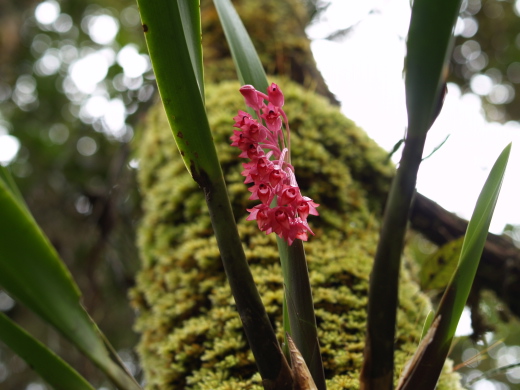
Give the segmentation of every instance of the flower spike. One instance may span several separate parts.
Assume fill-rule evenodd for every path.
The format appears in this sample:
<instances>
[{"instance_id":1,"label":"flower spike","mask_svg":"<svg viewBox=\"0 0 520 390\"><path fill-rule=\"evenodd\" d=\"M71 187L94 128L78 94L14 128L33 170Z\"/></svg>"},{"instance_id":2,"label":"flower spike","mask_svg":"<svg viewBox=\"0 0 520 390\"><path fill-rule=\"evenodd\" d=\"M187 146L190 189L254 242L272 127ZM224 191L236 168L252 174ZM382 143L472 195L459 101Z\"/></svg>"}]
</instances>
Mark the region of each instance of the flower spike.
<instances>
[{"instance_id":1,"label":"flower spike","mask_svg":"<svg viewBox=\"0 0 520 390\"><path fill-rule=\"evenodd\" d=\"M257 119L255 119L247 112L240 110L233 119L235 122L231 146L238 147L241 151L239 157L250 159L250 162L243 164L244 169L241 174L245 177L244 183L254 183L249 189L251 193L250 200L260 200L261 204L247 210L250 214L246 220L256 220L260 230L268 234L274 232L291 246L295 239L306 241L309 233L314 235L307 222L307 216L312 215L319 215L316 209L319 205L306 196L302 196L290 160L289 126L286 115L282 108L284 104L284 96L281 89L274 82L268 87L267 94L257 91L252 85L245 85L240 88L240 92L243 96L247 105L256 111ZM285 127L287 147L284 142L283 125ZM270 151L265 153L264 148Z\"/></svg>"}]
</instances>

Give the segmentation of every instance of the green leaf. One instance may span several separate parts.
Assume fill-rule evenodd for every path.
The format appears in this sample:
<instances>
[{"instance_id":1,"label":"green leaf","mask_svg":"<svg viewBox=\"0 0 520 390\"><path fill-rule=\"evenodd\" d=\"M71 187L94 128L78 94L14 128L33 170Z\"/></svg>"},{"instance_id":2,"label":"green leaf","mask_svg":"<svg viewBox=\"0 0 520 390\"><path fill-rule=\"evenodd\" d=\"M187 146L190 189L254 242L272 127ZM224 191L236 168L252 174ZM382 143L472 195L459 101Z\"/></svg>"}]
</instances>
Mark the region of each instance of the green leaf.
<instances>
[{"instance_id":1,"label":"green leaf","mask_svg":"<svg viewBox=\"0 0 520 390\"><path fill-rule=\"evenodd\" d=\"M284 294L282 310L283 310L283 320L282 324L284 333L284 336L288 334L291 334L291 331L289 315L287 299L286 287L284 285ZM289 344L287 338L288 337L285 337L283 345L283 352L287 360L290 361L290 357Z\"/></svg>"},{"instance_id":2,"label":"green leaf","mask_svg":"<svg viewBox=\"0 0 520 390\"><path fill-rule=\"evenodd\" d=\"M443 296L436 314L435 321L439 321L438 328L431 340L424 350L416 365L404 383L403 390L422 389L434 389L448 353L461 315L470 292L486 240L491 220L500 191L511 148L510 143L502 152L495 163L482 190L466 232L458 266Z\"/></svg>"},{"instance_id":3,"label":"green leaf","mask_svg":"<svg viewBox=\"0 0 520 390\"><path fill-rule=\"evenodd\" d=\"M204 93L203 62L201 39L201 30L200 5L198 1L179 1L179 11L185 36L187 47L194 72L200 92L203 102L205 98Z\"/></svg>"},{"instance_id":4,"label":"green leaf","mask_svg":"<svg viewBox=\"0 0 520 390\"><path fill-rule=\"evenodd\" d=\"M431 126L442 105L444 95L443 91L448 73L449 60L453 43L453 30L461 5L461 0L414 0L412 8L412 13L407 42L407 55L405 61L405 73L406 100L408 115L408 131L415 135L424 134Z\"/></svg>"},{"instance_id":5,"label":"green leaf","mask_svg":"<svg viewBox=\"0 0 520 390\"><path fill-rule=\"evenodd\" d=\"M0 312L0 339L19 356L47 382L56 390L95 390L89 383L62 359L49 349L16 324L2 312Z\"/></svg>"},{"instance_id":6,"label":"green leaf","mask_svg":"<svg viewBox=\"0 0 520 390\"><path fill-rule=\"evenodd\" d=\"M251 40L238 14L229 0L213 0L220 18L226 38L228 42L241 85L248 84L252 85L259 91L265 92L268 86L267 77Z\"/></svg>"},{"instance_id":7,"label":"green leaf","mask_svg":"<svg viewBox=\"0 0 520 390\"><path fill-rule=\"evenodd\" d=\"M139 0L138 3L149 52L161 97L175 140L189 172L205 193L212 223L224 266L238 310L242 318L245 332L259 368L265 388L289 389L293 385L290 369L279 345L251 274L242 246L227 193L226 187L207 118L196 68L193 59L200 50L200 34L194 34L199 22L194 21L195 16L200 19L198 3L188 0L161 0L153 1Z\"/></svg>"},{"instance_id":8,"label":"green leaf","mask_svg":"<svg viewBox=\"0 0 520 390\"><path fill-rule=\"evenodd\" d=\"M463 310L470 292L487 237L489 228L494 211L500 192L511 149L510 143L502 152L495 163L481 192L479 197L473 214L468 226L461 252L459 263L456 271L445 294L446 298L442 300L437 314L449 315L450 319L449 332L445 340L451 339L455 333L459 318ZM453 293L453 305L451 309L450 305L450 298Z\"/></svg>"},{"instance_id":9,"label":"green leaf","mask_svg":"<svg viewBox=\"0 0 520 390\"><path fill-rule=\"evenodd\" d=\"M200 21L200 10L196 1L147 1L139 0L139 7L147 45L160 93L171 129L186 166L197 182L204 181L206 176L215 181L222 175L205 110L201 75L199 55L201 51L201 34L195 31L200 22L194 22L195 17Z\"/></svg>"},{"instance_id":10,"label":"green leaf","mask_svg":"<svg viewBox=\"0 0 520 390\"><path fill-rule=\"evenodd\" d=\"M435 318L435 312L432 310L431 309L428 313L424 322L423 329L421 335L421 341L425 337L432 323Z\"/></svg>"},{"instance_id":11,"label":"green leaf","mask_svg":"<svg viewBox=\"0 0 520 390\"><path fill-rule=\"evenodd\" d=\"M6 182L0 179L0 285L14 298L28 307L57 329L73 343L115 382L123 389L140 389L133 379L123 368L122 364L118 365L110 358L101 333L80 303L80 292L52 246L36 224L24 205L20 202L12 189L6 186Z\"/></svg>"},{"instance_id":12,"label":"green leaf","mask_svg":"<svg viewBox=\"0 0 520 390\"><path fill-rule=\"evenodd\" d=\"M385 389L393 389L394 351L394 342L398 301L398 281L402 254L410 207L415 190L417 174L422 158L427 132L441 108L446 76L444 72L451 50L453 28L460 8L461 0L415 0L413 3L411 21L407 41L407 56L405 62L406 80L406 99L408 115L408 126L401 160L388 195L384 217L370 281L367 327L363 366L360 377L361 386L366 390Z\"/></svg>"},{"instance_id":13,"label":"green leaf","mask_svg":"<svg viewBox=\"0 0 520 390\"><path fill-rule=\"evenodd\" d=\"M2 181L7 189L11 192L12 196L17 200L19 204L24 206L28 213L28 210L22 195L17 186L10 172L7 167L0 165L0 181Z\"/></svg>"}]
</instances>

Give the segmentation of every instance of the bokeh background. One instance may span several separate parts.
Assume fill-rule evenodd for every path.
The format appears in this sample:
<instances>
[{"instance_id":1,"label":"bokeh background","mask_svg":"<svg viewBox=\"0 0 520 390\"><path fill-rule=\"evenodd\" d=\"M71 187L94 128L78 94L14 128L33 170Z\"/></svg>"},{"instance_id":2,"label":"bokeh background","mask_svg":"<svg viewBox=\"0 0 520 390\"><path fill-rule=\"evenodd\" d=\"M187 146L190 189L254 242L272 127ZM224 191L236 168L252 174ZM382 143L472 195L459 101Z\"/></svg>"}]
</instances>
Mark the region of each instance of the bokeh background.
<instances>
[{"instance_id":1,"label":"bokeh background","mask_svg":"<svg viewBox=\"0 0 520 390\"><path fill-rule=\"evenodd\" d=\"M127 0L45 0L1 0L0 5L0 163L10 167L34 216L66 263L84 294L84 304L135 375L140 376L139 362L133 350L138 337L132 330L134 315L127 302L127 293L139 264L134 240L135 228L140 216L139 191L134 178L140 162L133 157L132 144L143 130L138 126L157 94L135 2ZM451 211L468 218L487 173L499 151L509 140L520 139L520 2L509 0L465 0L457 26L446 107L430 132L429 152L449 138L422 166L418 184L419 190ZM359 2L343 0L328 2L306 0L314 16L307 30L318 65L346 115L355 120L389 152L404 134L406 121L402 68L410 9L408 2L389 0ZM520 389L520 328L517 320L502 303L489 292L476 305L485 324L474 338L468 315L464 317L459 339L451 355L472 390ZM0 290L0 308L46 343L90 379L97 388L113 389L112 385L59 336ZM520 161L515 150L493 228L496 233L506 232L516 244L520 241L520 212L517 185ZM45 390L47 386L0 342L0 389ZM410 239L419 260L425 258L437 249L418 235ZM399 151L391 157L398 162Z\"/></svg>"}]
</instances>

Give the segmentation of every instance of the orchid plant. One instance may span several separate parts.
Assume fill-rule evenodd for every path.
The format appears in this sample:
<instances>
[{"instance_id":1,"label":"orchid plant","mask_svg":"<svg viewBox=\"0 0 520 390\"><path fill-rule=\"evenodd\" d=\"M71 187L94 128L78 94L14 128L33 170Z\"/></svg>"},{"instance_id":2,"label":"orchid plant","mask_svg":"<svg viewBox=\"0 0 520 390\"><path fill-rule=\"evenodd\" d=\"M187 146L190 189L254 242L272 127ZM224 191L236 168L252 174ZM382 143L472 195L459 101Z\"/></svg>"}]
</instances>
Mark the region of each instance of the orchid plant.
<instances>
[{"instance_id":1,"label":"orchid plant","mask_svg":"<svg viewBox=\"0 0 520 390\"><path fill-rule=\"evenodd\" d=\"M248 210L262 232L277 234L285 286L284 329L287 335L285 349L280 346L252 278L235 224L205 110L199 5L196 1L182 0L139 1L142 22L158 86L173 133L187 168L204 192L224 266L244 329L266 389L326 389L320 354L310 285L302 242L314 234L307 222L308 215L318 215L317 203L301 194L290 156L290 132L288 118L283 109L284 96L278 84L267 85L267 79L247 33L229 0L214 0L229 42L242 86L240 90L251 112L241 111L234 118L232 145L240 149L239 157L251 160L244 164L244 182L250 185L251 199L262 202ZM414 0L408 41L406 79L409 125L402 159L390 192L371 282L365 358L360 380L362 390L388 390L393 388L393 346L397 300L397 286L407 218L425 138L442 96L445 82L444 73L461 0ZM53 249L37 227L7 171L0 169L0 284L12 295L51 323L86 355L121 389L140 389L115 355L99 330L81 306L79 291ZM402 390L434 388L471 286L500 188L510 150L508 145L498 159L481 194L468 229L459 265L436 314L426 326L425 338L399 385ZM33 366L56 388L93 389L88 383L63 361L4 316L0 314L0 337Z\"/></svg>"}]
</instances>

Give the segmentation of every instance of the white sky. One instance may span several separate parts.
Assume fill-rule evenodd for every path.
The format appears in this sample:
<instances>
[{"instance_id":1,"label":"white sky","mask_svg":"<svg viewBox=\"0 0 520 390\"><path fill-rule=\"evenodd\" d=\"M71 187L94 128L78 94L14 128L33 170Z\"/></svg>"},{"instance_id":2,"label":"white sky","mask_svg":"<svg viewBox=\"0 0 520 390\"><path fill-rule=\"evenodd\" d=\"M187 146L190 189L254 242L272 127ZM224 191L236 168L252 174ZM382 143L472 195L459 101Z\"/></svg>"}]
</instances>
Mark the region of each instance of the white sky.
<instances>
[{"instance_id":1,"label":"white sky","mask_svg":"<svg viewBox=\"0 0 520 390\"><path fill-rule=\"evenodd\" d=\"M409 2L400 0L374 0L361 2L350 0L335 0L325 15L323 22L309 28L308 33L315 39L312 45L319 67L332 91L342 101L342 111L362 128L386 150L391 150L395 143L403 136L406 123L405 95L402 73L405 50L405 41L410 15ZM520 161L520 127L516 122L504 125L486 123L481 114L480 98L475 95L461 95L457 86L450 84L443 111L429 133L425 151L426 156L450 134L449 139L440 150L422 164L417 183L418 190L447 209L467 219L471 216L477 198L492 165L502 149L510 142L515 140L506 176L491 227L492 232L500 233L506 223L520 224L519 191L520 187L515 179L519 175ZM332 42L319 39L338 29L343 28L362 19L353 32L342 42ZM394 156L396 163L400 156ZM369 10L375 11L368 15Z\"/></svg>"}]
</instances>

